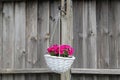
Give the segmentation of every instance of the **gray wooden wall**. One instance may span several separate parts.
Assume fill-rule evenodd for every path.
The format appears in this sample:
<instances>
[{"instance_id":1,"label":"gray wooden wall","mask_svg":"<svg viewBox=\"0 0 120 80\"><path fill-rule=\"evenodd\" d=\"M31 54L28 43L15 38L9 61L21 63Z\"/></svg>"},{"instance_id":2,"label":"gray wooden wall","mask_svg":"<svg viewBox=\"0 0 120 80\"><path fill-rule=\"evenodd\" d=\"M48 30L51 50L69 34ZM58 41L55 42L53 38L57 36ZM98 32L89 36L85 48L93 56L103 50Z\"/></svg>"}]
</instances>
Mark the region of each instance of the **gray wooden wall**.
<instances>
[{"instance_id":1,"label":"gray wooden wall","mask_svg":"<svg viewBox=\"0 0 120 80\"><path fill-rule=\"evenodd\" d=\"M75 55L77 59L76 59L74 64L73 67L76 68L91 68L110 69L119 69L120 67L120 1L88 1L90 2L84 1L86 2L80 1L74 1L73 6L73 11L74 17L73 15L74 21L73 19L74 25L74 41Z\"/></svg>"},{"instance_id":2,"label":"gray wooden wall","mask_svg":"<svg viewBox=\"0 0 120 80\"><path fill-rule=\"evenodd\" d=\"M7 1L0 2L0 69L20 69L47 68L43 55L45 54L47 46L49 46L49 36L53 31L54 26L53 22L50 18L50 16L55 17L58 12L58 6L60 5L60 1L56 0L48 0L50 1L44 0L46 1L11 1L7 2ZM83 68L92 69L119 69L120 67L120 12L120 1L107 1L109 0L103 1L91 1L73 0L73 46L75 50L75 54L73 55L77 58L72 66L73 70L75 68L79 69ZM60 80L60 76L59 74L49 73L46 73L42 74L1 74L0 76L0 80ZM75 73L75 70L73 75L72 73L72 80L120 80L120 78L119 74L115 75L103 75L105 74L99 75L84 74ZM52 43L59 43L59 29L58 27Z\"/></svg>"}]
</instances>

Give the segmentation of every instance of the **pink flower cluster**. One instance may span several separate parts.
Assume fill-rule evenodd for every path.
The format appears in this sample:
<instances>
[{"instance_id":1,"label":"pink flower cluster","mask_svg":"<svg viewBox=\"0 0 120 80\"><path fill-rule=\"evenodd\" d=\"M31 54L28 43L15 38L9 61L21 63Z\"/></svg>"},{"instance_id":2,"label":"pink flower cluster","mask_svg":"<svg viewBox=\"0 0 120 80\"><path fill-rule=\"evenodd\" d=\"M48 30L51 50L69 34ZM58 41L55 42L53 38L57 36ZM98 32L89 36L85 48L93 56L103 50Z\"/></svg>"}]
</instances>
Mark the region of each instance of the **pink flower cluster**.
<instances>
[{"instance_id":1,"label":"pink flower cluster","mask_svg":"<svg viewBox=\"0 0 120 80\"><path fill-rule=\"evenodd\" d=\"M51 46L47 49L47 50L49 54L53 53L53 54L58 55L61 54L59 55L63 55L67 53L68 56L72 56L74 51L74 49L69 45L59 45L55 44Z\"/></svg>"}]
</instances>

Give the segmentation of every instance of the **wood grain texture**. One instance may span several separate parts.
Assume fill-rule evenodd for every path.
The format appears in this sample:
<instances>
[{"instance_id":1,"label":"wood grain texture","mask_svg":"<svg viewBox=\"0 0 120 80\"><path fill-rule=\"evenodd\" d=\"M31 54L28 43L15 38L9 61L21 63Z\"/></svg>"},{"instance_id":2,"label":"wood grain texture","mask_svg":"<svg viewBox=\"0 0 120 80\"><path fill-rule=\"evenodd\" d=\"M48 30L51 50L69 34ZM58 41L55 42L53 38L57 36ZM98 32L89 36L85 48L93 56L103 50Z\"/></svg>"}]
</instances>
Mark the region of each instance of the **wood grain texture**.
<instances>
[{"instance_id":1,"label":"wood grain texture","mask_svg":"<svg viewBox=\"0 0 120 80\"><path fill-rule=\"evenodd\" d=\"M20 2L17 3L16 1L15 6L15 59L14 64L15 62L15 68L25 68L25 58L26 54L25 49L25 28L26 24L25 21L26 21L25 18L26 20L25 15L25 3L23 2L18 3Z\"/></svg>"},{"instance_id":2,"label":"wood grain texture","mask_svg":"<svg viewBox=\"0 0 120 80\"><path fill-rule=\"evenodd\" d=\"M89 55L88 60L89 68L97 68L97 32L96 17L96 1L90 1L92 2L88 2L89 17L88 18L89 22L88 20L89 23L88 24L88 27L89 25L88 30L89 41L88 48L88 57ZM97 77L95 76L91 76L91 75L87 77L87 80L91 79L92 80L97 80Z\"/></svg>"},{"instance_id":3,"label":"wood grain texture","mask_svg":"<svg viewBox=\"0 0 120 80\"><path fill-rule=\"evenodd\" d=\"M71 71L72 74L86 74L84 75L90 74L94 74L105 75L117 75L118 74L119 76L120 72L119 69L87 69L83 68L85 69L76 68L72 68ZM105 78L104 80L106 80ZM106 77L107 77L108 76L106 76Z\"/></svg>"},{"instance_id":4,"label":"wood grain texture","mask_svg":"<svg viewBox=\"0 0 120 80\"><path fill-rule=\"evenodd\" d=\"M63 44L67 44L73 46L73 19L72 6L72 1L70 0L66 0L66 7L65 6L65 1L63 0L61 0L62 9L65 11L65 7L66 9L66 14L63 14L59 17L61 17L61 43ZM66 72L61 74L61 80L70 80L71 78L70 70L66 71Z\"/></svg>"},{"instance_id":5,"label":"wood grain texture","mask_svg":"<svg viewBox=\"0 0 120 80\"><path fill-rule=\"evenodd\" d=\"M27 55L26 59L27 57L26 62L26 68L35 68L35 65L38 65L36 64L37 60L37 39L38 41L37 34L37 15L38 17L37 13L38 5L37 1L27 1L26 4L26 47ZM36 80L36 75L34 74L32 75L30 74L26 77L24 78L27 80Z\"/></svg>"},{"instance_id":6,"label":"wood grain texture","mask_svg":"<svg viewBox=\"0 0 120 80\"><path fill-rule=\"evenodd\" d=\"M3 54L4 52L3 57L3 68L13 68L14 66L13 62L14 64L14 36L15 32L14 34L15 29L14 24L14 15L13 11L14 13L13 5L15 4L11 3L4 3L3 8L3 37L4 35L3 40Z\"/></svg>"},{"instance_id":7,"label":"wood grain texture","mask_svg":"<svg viewBox=\"0 0 120 80\"><path fill-rule=\"evenodd\" d=\"M27 9L26 12L26 23L27 21L26 26L26 49L27 53L26 66L28 68L32 68L36 67L34 66L38 64L36 64L37 58L37 39L38 41L37 34L37 1L29 1L31 2L27 2L26 5L27 6L26 9Z\"/></svg>"},{"instance_id":8,"label":"wood grain texture","mask_svg":"<svg viewBox=\"0 0 120 80\"><path fill-rule=\"evenodd\" d=\"M96 9L97 7L97 13L96 11L97 17L97 54L98 52L97 59L98 59L97 64L98 66L96 67L101 68L109 68L109 34L108 36L109 31L108 33L109 28L108 23L109 25L108 20L108 1L103 2L99 2L98 0L97 4ZM109 80L109 77L108 76L104 76L104 78L101 78L104 80ZM101 79L100 76L97 76L98 80L100 80Z\"/></svg>"},{"instance_id":9,"label":"wood grain texture","mask_svg":"<svg viewBox=\"0 0 120 80\"><path fill-rule=\"evenodd\" d=\"M77 68L83 68L84 67L83 54L84 56L83 51L83 45L82 47L83 39L83 19L82 21L83 17L83 2L75 1L73 3L73 42L74 52L75 50L74 55L76 58L74 62L72 67Z\"/></svg>"},{"instance_id":10,"label":"wood grain texture","mask_svg":"<svg viewBox=\"0 0 120 80\"><path fill-rule=\"evenodd\" d=\"M87 56L88 51L87 48L88 35L87 32L87 27L88 19L87 21L88 15L88 6L87 2L83 2L83 36L82 34L83 38L83 44L82 42L83 48L83 64L84 68L87 68L88 67L87 64L88 59Z\"/></svg>"},{"instance_id":11,"label":"wood grain texture","mask_svg":"<svg viewBox=\"0 0 120 80\"><path fill-rule=\"evenodd\" d=\"M96 1L90 1L92 2L88 2L88 12L89 10L88 14L89 12L88 17L88 21L89 19L88 23L87 27L88 25L88 43L87 48L88 46L88 52L87 57L88 55L87 59L88 57L88 66L86 67L93 68L97 68L97 43L96 45L97 38L97 34L96 27L97 29L96 22Z\"/></svg>"},{"instance_id":12,"label":"wood grain texture","mask_svg":"<svg viewBox=\"0 0 120 80\"><path fill-rule=\"evenodd\" d=\"M52 73L54 74L49 74L49 80L61 80L60 75L61 74Z\"/></svg>"},{"instance_id":13,"label":"wood grain texture","mask_svg":"<svg viewBox=\"0 0 120 80\"><path fill-rule=\"evenodd\" d=\"M12 3L4 3L3 6L3 37L4 35L3 40L3 55L2 58L3 56L2 60L3 62L2 61L3 64L2 65L4 69L7 68L13 68L14 66L14 33L15 35L14 31L15 27L14 26L14 4ZM8 76L3 75L2 78L2 80L13 80L13 76L12 75L8 75Z\"/></svg>"},{"instance_id":14,"label":"wood grain texture","mask_svg":"<svg viewBox=\"0 0 120 80\"><path fill-rule=\"evenodd\" d=\"M50 31L50 39L52 35L55 28L56 27L57 27L55 31L54 36L52 42L50 42L50 45L55 44L59 44L60 42L60 30L58 29L60 29L58 25L59 25L59 21L56 20L59 15L59 11L58 8L60 5L60 1L58 0L59 1L54 0L50 2L50 27L49 25L50 29L49 27Z\"/></svg>"},{"instance_id":15,"label":"wood grain texture","mask_svg":"<svg viewBox=\"0 0 120 80\"><path fill-rule=\"evenodd\" d=\"M49 39L46 39L46 36L49 32L49 1L44 1L46 2L42 1L44 2L39 2L38 5L38 26L37 30L38 36L38 42L37 44L38 50L37 49L38 53L37 57L38 55L38 60L37 61L38 67L43 68L47 67L45 63L44 56L44 55L46 52L46 50L49 44Z\"/></svg>"},{"instance_id":16,"label":"wood grain texture","mask_svg":"<svg viewBox=\"0 0 120 80\"><path fill-rule=\"evenodd\" d=\"M115 68L113 69L118 68L118 59L119 61L118 57L119 51L118 53L119 47L118 49L119 45L118 47L119 43L119 36L118 38L119 32L119 24L118 26L119 22L119 18L117 14L119 14L118 10L118 6L117 6L120 2L119 1L115 2L111 2L110 0L109 5L109 12L112 12L110 13L109 14L109 24L110 28L109 29L112 34L110 40L110 48L112 48L110 52L110 68ZM109 80L119 80L120 78L119 76L119 78L117 77L111 77L111 75Z\"/></svg>"},{"instance_id":17,"label":"wood grain texture","mask_svg":"<svg viewBox=\"0 0 120 80\"><path fill-rule=\"evenodd\" d=\"M4 2L0 3L0 67L5 68L1 70L0 71L0 80L36 80L60 80L61 76L58 74L54 74L50 70L44 69L41 68L47 68L44 58L44 55L46 51L46 49L49 45L49 41L50 35L53 31L53 24L50 18L50 16L55 17L58 11L57 10L60 3L60 1L52 0L43 1L39 0L41 1L32 1L24 2L26 1L14 2ZM73 46L75 50L75 54L76 59L72 67L71 73L72 75L72 80L119 80L120 78L120 70L119 72L120 64L120 45L120 37L119 39L120 33L120 1L109 1L111 0L102 1L94 0L90 1L84 0L86 1L80 0L73 0L73 29L68 27L72 25L69 20L68 22L67 20L68 16L67 16L63 19L61 19L62 25L63 26L61 30L62 30L62 38L61 40L68 44L72 43L72 42L69 41L72 40L72 32L73 30ZM60 39L59 32L60 34L58 27L52 43L59 43ZM67 80L68 78L67 74L63 74L63 79ZM32 69L35 68L40 68L40 70L38 69ZM71 9L67 9L68 12ZM6 69L6 68L10 68L11 69ZM83 69L83 68L87 68L88 69ZM69 15L71 14L70 12ZM79 69L74 69L77 68ZM92 68L94 69L89 69Z\"/></svg>"},{"instance_id":18,"label":"wood grain texture","mask_svg":"<svg viewBox=\"0 0 120 80\"><path fill-rule=\"evenodd\" d=\"M43 74L48 73L54 73L52 71L47 68L28 68L30 69L26 68L27 69L0 69L0 74L27 74L31 73L29 74L38 73L42 74L43 72Z\"/></svg>"},{"instance_id":19,"label":"wood grain texture","mask_svg":"<svg viewBox=\"0 0 120 80\"><path fill-rule=\"evenodd\" d=\"M16 2L15 5L15 59L14 63L15 65L14 66L16 69L25 68L25 64L26 64L25 60L26 56L25 45L25 34L26 20L25 16L26 17L25 15L26 13L25 12L26 8L25 7L25 3L23 2ZM25 80L25 78L23 74L19 75L18 75L13 78L16 80Z\"/></svg>"},{"instance_id":20,"label":"wood grain texture","mask_svg":"<svg viewBox=\"0 0 120 80\"><path fill-rule=\"evenodd\" d=\"M5 74L3 75L12 74L47 74L47 73L51 75L53 77L51 77L52 79L55 75L58 76L60 75L52 72L52 71L47 68L34 68L32 69L2 69L0 70L0 74ZM81 68L71 68L71 72L72 74L76 74L81 75L81 74L86 75L90 75L88 74L93 75L98 75L96 74L101 75L120 75L120 69L87 69L83 68L85 69Z\"/></svg>"},{"instance_id":21,"label":"wood grain texture","mask_svg":"<svg viewBox=\"0 0 120 80\"><path fill-rule=\"evenodd\" d=\"M117 29L116 36L116 45L117 51L116 51L118 56L117 57L118 61L116 62L118 63L117 67L120 68L120 15L119 17L120 12L119 7L120 9L120 1L119 1L115 3L115 16L116 14L115 19L115 24L117 28L116 31Z\"/></svg>"},{"instance_id":22,"label":"wood grain texture","mask_svg":"<svg viewBox=\"0 0 120 80\"><path fill-rule=\"evenodd\" d=\"M38 29L37 27L38 38L37 49L38 53L37 57L38 55L37 65L38 67L43 68L47 67L45 62L44 55L46 52L46 50L49 44L49 40L50 39L46 38L47 34L49 34L49 1L44 1L46 2L42 1L43 2L39 1L38 4ZM37 78L35 79L39 80L49 80L49 75L47 74L42 74Z\"/></svg>"},{"instance_id":23,"label":"wood grain texture","mask_svg":"<svg viewBox=\"0 0 120 80\"><path fill-rule=\"evenodd\" d=\"M114 2L109 2L109 11L108 9L109 13L108 15L109 17L108 16L109 23L108 21L109 25L109 37L110 35L109 44L109 50L110 48L109 53L109 67L112 68L117 68L117 61L118 57L117 59L118 55L116 51L117 47L116 49L116 40L117 26L115 24L116 20L115 19L115 6Z\"/></svg>"},{"instance_id":24,"label":"wood grain texture","mask_svg":"<svg viewBox=\"0 0 120 80\"><path fill-rule=\"evenodd\" d=\"M97 30L98 35L97 36L97 45L98 49L97 47L98 51L97 49L98 57L98 68L108 68L109 66L109 41L108 28L109 30L108 23L108 2L97 2L98 6L97 4L97 15L98 13L97 18L97 27L98 25Z\"/></svg>"},{"instance_id":25,"label":"wood grain texture","mask_svg":"<svg viewBox=\"0 0 120 80\"><path fill-rule=\"evenodd\" d=\"M2 16L3 12L3 6L1 1L0 3L0 68L2 68L2 59L3 51L2 53L3 49L3 14Z\"/></svg>"}]
</instances>

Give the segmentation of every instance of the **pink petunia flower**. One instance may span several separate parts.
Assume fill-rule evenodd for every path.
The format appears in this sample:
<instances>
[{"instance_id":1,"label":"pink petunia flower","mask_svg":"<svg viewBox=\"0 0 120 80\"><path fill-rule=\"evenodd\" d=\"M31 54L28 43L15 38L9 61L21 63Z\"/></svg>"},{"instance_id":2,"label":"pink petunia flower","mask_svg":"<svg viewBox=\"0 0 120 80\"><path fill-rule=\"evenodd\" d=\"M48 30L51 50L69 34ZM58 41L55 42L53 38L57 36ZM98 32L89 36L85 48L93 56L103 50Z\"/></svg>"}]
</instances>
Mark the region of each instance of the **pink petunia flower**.
<instances>
[{"instance_id":1,"label":"pink petunia flower","mask_svg":"<svg viewBox=\"0 0 120 80\"><path fill-rule=\"evenodd\" d=\"M55 44L51 46L47 49L48 53L53 53L59 55L57 54L64 55L65 54L66 56L66 52L68 56L72 56L74 52L74 49L69 45L64 45L66 44L62 45L59 45Z\"/></svg>"}]
</instances>

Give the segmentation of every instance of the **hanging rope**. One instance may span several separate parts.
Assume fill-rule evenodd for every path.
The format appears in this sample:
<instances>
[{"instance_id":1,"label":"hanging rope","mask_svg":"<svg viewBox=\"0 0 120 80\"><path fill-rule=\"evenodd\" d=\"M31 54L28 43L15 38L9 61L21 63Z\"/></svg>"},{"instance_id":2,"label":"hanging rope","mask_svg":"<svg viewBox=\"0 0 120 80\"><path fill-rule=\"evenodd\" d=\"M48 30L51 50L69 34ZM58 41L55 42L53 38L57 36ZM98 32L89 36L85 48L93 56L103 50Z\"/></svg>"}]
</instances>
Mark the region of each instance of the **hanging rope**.
<instances>
[{"instance_id":1,"label":"hanging rope","mask_svg":"<svg viewBox=\"0 0 120 80\"><path fill-rule=\"evenodd\" d=\"M66 11L63 10L63 8L65 8L66 2L65 0L64 7L58 6L58 13L55 15L55 18L53 18L52 16L50 16L51 19L54 22L54 29L53 29L53 33L51 34L51 38L50 38L50 46L51 45L54 37L54 36L57 26L58 25L59 29L60 30L60 20L61 20L61 17L62 16L61 13L64 13L64 15L66 15ZM60 44L60 41L59 44ZM60 39L60 37L59 38ZM59 23L59 24L58 24ZM60 32L60 31L59 31ZM60 35L59 35L60 36Z\"/></svg>"},{"instance_id":2,"label":"hanging rope","mask_svg":"<svg viewBox=\"0 0 120 80\"><path fill-rule=\"evenodd\" d=\"M54 36L57 26L57 22L59 21L60 17L60 13L58 13L54 20L55 22L53 32L51 35L50 42L50 44L51 46Z\"/></svg>"}]
</instances>

